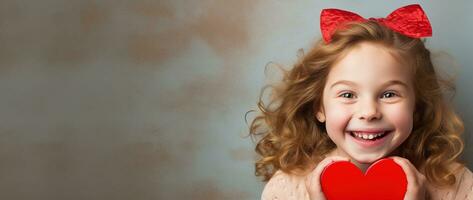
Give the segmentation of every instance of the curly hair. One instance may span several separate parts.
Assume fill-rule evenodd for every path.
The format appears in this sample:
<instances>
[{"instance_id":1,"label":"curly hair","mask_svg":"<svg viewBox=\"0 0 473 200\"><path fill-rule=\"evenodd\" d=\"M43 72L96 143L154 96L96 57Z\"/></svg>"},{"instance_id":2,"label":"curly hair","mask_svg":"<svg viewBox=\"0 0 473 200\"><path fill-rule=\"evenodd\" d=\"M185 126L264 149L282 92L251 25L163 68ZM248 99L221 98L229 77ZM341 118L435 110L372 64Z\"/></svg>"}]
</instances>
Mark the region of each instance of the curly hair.
<instances>
[{"instance_id":1,"label":"curly hair","mask_svg":"<svg viewBox=\"0 0 473 200\"><path fill-rule=\"evenodd\" d=\"M410 135L396 150L400 156L409 159L417 168L421 170L429 181L439 186L452 186L455 182L455 172L465 165L459 158L465 146L461 137L464 130L463 122L453 109L451 102L456 90L453 79L445 79L437 74L432 62L430 51L424 46L425 40L417 39L408 37L389 29L375 21L370 20L365 22L353 22L346 24L347 29L339 29L333 34L331 43L327 44L321 39L317 40L311 49L294 63L290 70L283 70L282 81L272 84L265 85L261 91L257 105L261 112L254 118L249 127L249 134L256 143L255 151L258 155L255 165L255 176L262 176L263 181L268 181L277 170L294 174L304 174L315 165L322 160L324 156L336 147L326 133L325 125L314 118L315 114L322 105L322 99L323 89L331 67L356 45L362 42L371 42L382 45L392 52L399 60L407 61L411 67L415 93L415 107L413 129ZM267 106L262 99L264 93L267 88L273 89ZM453 163L460 163L460 167L452 169Z\"/></svg>"}]
</instances>

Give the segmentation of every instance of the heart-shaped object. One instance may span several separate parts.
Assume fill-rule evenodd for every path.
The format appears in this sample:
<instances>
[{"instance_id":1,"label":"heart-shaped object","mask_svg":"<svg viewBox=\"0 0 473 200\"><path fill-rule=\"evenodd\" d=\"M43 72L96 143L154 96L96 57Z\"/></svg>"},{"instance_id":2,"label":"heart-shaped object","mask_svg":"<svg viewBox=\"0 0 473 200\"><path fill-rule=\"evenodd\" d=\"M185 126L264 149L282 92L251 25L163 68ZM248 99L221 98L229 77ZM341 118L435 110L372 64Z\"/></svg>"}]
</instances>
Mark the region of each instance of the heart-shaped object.
<instances>
[{"instance_id":1,"label":"heart-shaped object","mask_svg":"<svg viewBox=\"0 0 473 200\"><path fill-rule=\"evenodd\" d=\"M321 175L321 184L322 190L327 200L381 200L403 200L404 197L407 190L407 181L406 174L398 164L396 164L392 158L385 158L377 161L368 168L365 174L356 166L350 162L346 161L336 161L326 166Z\"/></svg>"}]
</instances>

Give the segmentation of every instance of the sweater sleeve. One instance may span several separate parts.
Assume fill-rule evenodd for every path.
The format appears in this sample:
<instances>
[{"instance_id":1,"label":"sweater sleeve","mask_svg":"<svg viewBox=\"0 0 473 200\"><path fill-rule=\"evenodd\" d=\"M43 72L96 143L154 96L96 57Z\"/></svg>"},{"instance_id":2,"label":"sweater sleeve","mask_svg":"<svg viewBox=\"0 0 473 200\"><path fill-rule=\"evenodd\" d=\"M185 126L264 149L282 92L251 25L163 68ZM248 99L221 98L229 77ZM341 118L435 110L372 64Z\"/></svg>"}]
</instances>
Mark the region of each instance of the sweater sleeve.
<instances>
[{"instance_id":1,"label":"sweater sleeve","mask_svg":"<svg viewBox=\"0 0 473 200\"><path fill-rule=\"evenodd\" d=\"M278 170L265 185L261 196L261 200L309 200L308 194L306 188L305 189L304 177L298 176L290 175Z\"/></svg>"}]
</instances>

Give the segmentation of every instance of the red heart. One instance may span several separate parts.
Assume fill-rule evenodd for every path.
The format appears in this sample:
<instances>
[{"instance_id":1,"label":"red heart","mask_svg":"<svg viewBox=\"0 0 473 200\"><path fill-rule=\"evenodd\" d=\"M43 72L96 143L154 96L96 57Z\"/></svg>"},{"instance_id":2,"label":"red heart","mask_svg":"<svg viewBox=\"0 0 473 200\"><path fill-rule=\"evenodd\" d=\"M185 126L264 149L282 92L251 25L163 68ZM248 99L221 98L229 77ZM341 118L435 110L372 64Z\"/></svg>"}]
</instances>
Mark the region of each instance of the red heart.
<instances>
[{"instance_id":1,"label":"red heart","mask_svg":"<svg viewBox=\"0 0 473 200\"><path fill-rule=\"evenodd\" d=\"M332 163L325 167L321 175L321 184L322 190L327 200L381 200L401 200L403 199L407 189L407 181L406 174L398 164L396 164L392 158L385 158L377 161L368 168L365 175L360 169L350 162L346 161L337 161Z\"/></svg>"}]
</instances>

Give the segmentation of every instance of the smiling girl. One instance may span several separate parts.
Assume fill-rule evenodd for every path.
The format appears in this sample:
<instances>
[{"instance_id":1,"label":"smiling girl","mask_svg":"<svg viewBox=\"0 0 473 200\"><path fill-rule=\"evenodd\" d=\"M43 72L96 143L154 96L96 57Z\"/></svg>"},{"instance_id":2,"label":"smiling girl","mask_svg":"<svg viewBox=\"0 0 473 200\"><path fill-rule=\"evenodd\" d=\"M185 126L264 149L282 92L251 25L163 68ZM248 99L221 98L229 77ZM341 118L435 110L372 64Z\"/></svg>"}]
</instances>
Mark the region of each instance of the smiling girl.
<instances>
[{"instance_id":1,"label":"smiling girl","mask_svg":"<svg viewBox=\"0 0 473 200\"><path fill-rule=\"evenodd\" d=\"M421 38L430 34L409 34L396 29L384 19L358 19L349 15L345 15L346 22L329 32L322 26L324 38L320 40L285 74L282 82L274 87L270 104L266 107L260 98L258 106L263 113L254 119L250 127L250 134L259 140L255 150L261 157L256 163L256 176L262 176L264 181L268 181L262 193L262 199L277 199L320 200L325 198L320 185L320 176L324 168L333 161L348 160L357 166L364 172L371 164L380 159L389 157L402 167L406 175L408 183L405 199L412 200L435 199L473 199L473 174L459 159L464 146L461 136L464 129L463 122L454 111L446 96L450 89L454 92L453 82L442 79L437 73L432 63L429 51ZM427 19L419 5L410 5L400 9L406 12L414 12L421 13L424 21L423 28ZM333 21L321 18L321 25L334 25ZM326 9L321 13L330 11L341 12L340 10ZM258 131L261 127L268 127L263 131Z\"/></svg>"}]
</instances>

